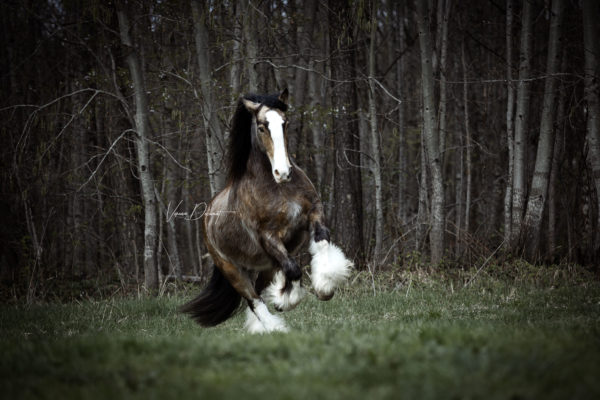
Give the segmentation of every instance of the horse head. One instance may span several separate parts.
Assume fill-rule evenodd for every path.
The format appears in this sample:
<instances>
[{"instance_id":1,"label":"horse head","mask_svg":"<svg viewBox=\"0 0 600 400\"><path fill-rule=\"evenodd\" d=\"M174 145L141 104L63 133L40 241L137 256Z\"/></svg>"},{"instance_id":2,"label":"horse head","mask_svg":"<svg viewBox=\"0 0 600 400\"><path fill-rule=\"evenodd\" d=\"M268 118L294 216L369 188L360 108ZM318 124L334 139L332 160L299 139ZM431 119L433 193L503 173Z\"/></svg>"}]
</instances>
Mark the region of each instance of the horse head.
<instances>
[{"instance_id":1,"label":"horse head","mask_svg":"<svg viewBox=\"0 0 600 400\"><path fill-rule=\"evenodd\" d=\"M279 184L289 181L292 167L288 154L286 140L288 122L286 118L285 111L278 107L262 102L257 102L252 99L244 98L243 103L246 108L253 115L251 129L252 141L257 144L261 151L266 154L270 162L274 180ZM279 95L278 100L285 105L287 104L288 92L287 88Z\"/></svg>"}]
</instances>

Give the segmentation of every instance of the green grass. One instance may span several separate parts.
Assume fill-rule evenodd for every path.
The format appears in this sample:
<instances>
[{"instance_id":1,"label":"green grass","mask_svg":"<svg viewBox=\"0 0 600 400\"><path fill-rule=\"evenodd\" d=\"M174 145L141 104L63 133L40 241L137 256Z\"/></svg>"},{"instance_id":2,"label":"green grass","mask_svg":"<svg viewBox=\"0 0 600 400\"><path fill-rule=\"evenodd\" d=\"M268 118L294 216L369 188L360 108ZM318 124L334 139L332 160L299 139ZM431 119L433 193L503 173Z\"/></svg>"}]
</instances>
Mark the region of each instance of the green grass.
<instances>
[{"instance_id":1,"label":"green grass","mask_svg":"<svg viewBox=\"0 0 600 400\"><path fill-rule=\"evenodd\" d=\"M3 398L81 398L104 399L134 398L329 399L398 399L460 398L471 399L600 398L600 284L593 282L550 289L528 284L518 285L487 280L466 290L439 284L406 284L394 292L348 287L329 302L319 302L311 295L294 311L283 314L291 329L291 333L254 336L243 331L243 313L215 329L201 329L175 310L185 300L180 294L155 299L114 299L102 301L28 306L0 306L0 382Z\"/></svg>"}]
</instances>

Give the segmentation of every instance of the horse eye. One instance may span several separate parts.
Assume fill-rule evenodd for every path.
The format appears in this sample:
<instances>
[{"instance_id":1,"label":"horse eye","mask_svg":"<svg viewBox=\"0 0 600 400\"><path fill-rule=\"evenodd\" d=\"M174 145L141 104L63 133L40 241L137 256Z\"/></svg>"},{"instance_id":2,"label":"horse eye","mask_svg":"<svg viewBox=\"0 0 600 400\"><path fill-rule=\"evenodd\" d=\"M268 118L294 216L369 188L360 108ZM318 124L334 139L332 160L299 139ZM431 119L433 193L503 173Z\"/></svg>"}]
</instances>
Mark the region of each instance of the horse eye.
<instances>
[{"instance_id":1,"label":"horse eye","mask_svg":"<svg viewBox=\"0 0 600 400\"><path fill-rule=\"evenodd\" d=\"M261 132L265 132L265 130L264 126L260 125L261 126L258 126L259 131Z\"/></svg>"}]
</instances>

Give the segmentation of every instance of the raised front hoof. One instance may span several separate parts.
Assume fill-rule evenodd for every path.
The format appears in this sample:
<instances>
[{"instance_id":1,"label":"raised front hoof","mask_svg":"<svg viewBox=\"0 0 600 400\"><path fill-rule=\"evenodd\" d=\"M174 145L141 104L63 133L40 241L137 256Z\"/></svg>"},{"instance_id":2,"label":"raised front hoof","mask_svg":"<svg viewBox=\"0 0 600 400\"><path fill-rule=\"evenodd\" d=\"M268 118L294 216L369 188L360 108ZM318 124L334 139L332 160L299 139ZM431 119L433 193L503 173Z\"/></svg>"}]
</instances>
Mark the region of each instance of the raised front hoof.
<instances>
[{"instance_id":1,"label":"raised front hoof","mask_svg":"<svg viewBox=\"0 0 600 400\"><path fill-rule=\"evenodd\" d=\"M319 300L324 301L328 301L333 298L334 294L333 290L332 292L328 293L322 293L316 292L316 295Z\"/></svg>"}]
</instances>

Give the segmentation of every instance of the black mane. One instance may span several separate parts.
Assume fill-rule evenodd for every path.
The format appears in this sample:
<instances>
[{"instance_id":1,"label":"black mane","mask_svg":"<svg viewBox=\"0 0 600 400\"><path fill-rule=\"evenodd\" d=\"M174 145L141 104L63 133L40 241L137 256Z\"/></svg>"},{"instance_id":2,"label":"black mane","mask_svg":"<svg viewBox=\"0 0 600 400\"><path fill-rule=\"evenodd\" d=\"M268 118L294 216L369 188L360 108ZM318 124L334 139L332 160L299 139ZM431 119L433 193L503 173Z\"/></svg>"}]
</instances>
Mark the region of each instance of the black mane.
<instances>
[{"instance_id":1,"label":"black mane","mask_svg":"<svg viewBox=\"0 0 600 400\"><path fill-rule=\"evenodd\" d=\"M252 113L246 109L242 99L244 99L259 103L271 108L278 109L284 112L288 110L288 106L280 100L277 95L267 95L247 94L238 100L236 110L232 120L228 149L227 161L228 171L227 182L234 182L240 179L246 171L246 167L252 146L251 134Z\"/></svg>"}]
</instances>

